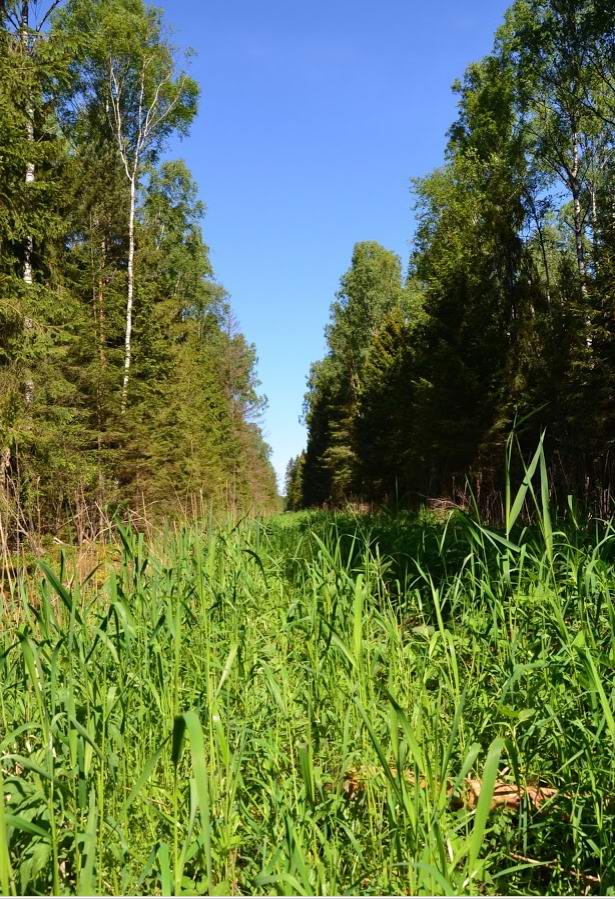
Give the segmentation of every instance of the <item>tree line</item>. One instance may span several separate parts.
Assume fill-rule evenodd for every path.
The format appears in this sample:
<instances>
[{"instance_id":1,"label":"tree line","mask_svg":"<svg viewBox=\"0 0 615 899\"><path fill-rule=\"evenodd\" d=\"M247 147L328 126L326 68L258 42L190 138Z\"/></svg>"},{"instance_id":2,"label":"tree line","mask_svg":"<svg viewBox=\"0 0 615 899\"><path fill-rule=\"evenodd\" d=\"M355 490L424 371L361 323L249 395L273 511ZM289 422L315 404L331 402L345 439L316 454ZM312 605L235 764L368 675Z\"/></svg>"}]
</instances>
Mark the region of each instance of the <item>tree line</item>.
<instances>
[{"instance_id":1,"label":"tree line","mask_svg":"<svg viewBox=\"0 0 615 899\"><path fill-rule=\"evenodd\" d=\"M194 496L237 510L269 507L276 499L275 480L258 422L263 406L255 373L255 353L237 328L225 290L215 281L201 227L204 210L190 172L183 162L165 158L169 139L187 134L197 111L199 87L185 71L185 59L167 38L161 12L137 0L1 0L0 19L0 519L15 538L28 529L55 530L75 515L91 529L104 510L124 507L169 510Z\"/></svg>"},{"instance_id":2,"label":"tree line","mask_svg":"<svg viewBox=\"0 0 615 899\"><path fill-rule=\"evenodd\" d=\"M413 181L417 227L406 272L397 256L373 242L358 243L331 310L325 357L311 367L305 404L308 439L306 450L288 465L287 502L291 508L359 500L377 503L413 503L429 497L467 498L468 486L486 510L500 508L507 438L513 432L521 454L533 450L544 431L554 494L565 503L569 494L605 510L615 485L615 17L612 0L515 0L497 33L491 54L471 65L454 88L458 98L457 116L449 131L444 164L427 176Z\"/></svg>"}]
</instances>

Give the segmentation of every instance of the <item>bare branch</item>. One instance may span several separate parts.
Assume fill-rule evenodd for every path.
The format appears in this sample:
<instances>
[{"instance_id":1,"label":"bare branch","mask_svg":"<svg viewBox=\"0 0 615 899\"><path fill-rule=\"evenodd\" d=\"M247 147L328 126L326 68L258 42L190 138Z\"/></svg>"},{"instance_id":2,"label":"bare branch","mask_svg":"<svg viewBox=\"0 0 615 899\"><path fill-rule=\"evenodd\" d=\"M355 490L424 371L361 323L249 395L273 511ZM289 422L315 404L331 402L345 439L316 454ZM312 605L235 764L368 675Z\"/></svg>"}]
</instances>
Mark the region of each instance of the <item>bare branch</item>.
<instances>
[{"instance_id":1,"label":"bare branch","mask_svg":"<svg viewBox=\"0 0 615 899\"><path fill-rule=\"evenodd\" d=\"M170 75L167 75L158 85L156 88L153 100L147 112L143 129L146 139L148 139L150 134L154 129L156 122L161 120L152 119L152 116L158 105L161 92L165 84L170 83Z\"/></svg>"},{"instance_id":2,"label":"bare branch","mask_svg":"<svg viewBox=\"0 0 615 899\"><path fill-rule=\"evenodd\" d=\"M123 124L121 110L121 100L122 90L117 78L112 60L110 60L109 65L111 106L113 111L114 121L111 123L114 130L119 153L128 179L131 179L128 156L124 142Z\"/></svg>"},{"instance_id":3,"label":"bare branch","mask_svg":"<svg viewBox=\"0 0 615 899\"><path fill-rule=\"evenodd\" d=\"M8 8L6 0L0 0L0 11L8 22L9 22L16 31L19 30L19 24L18 20L14 17L13 13Z\"/></svg>"},{"instance_id":4,"label":"bare branch","mask_svg":"<svg viewBox=\"0 0 615 899\"><path fill-rule=\"evenodd\" d=\"M145 78L148 62L144 59L141 72L140 87L138 105L138 129L132 169L132 176L135 180L138 170L140 157L143 141L143 105L145 90Z\"/></svg>"},{"instance_id":5,"label":"bare branch","mask_svg":"<svg viewBox=\"0 0 615 899\"><path fill-rule=\"evenodd\" d=\"M49 8L38 25L36 30L41 31L45 24L48 20L53 12L60 4L63 0L53 0Z\"/></svg>"},{"instance_id":6,"label":"bare branch","mask_svg":"<svg viewBox=\"0 0 615 899\"><path fill-rule=\"evenodd\" d=\"M177 92L174 98L160 115L149 122L149 128L152 132L164 121L165 121L180 102L182 92L181 88L185 80L185 76L181 75L178 85ZM157 92L157 96L165 83L170 82L170 76L167 76L159 86Z\"/></svg>"}]
</instances>

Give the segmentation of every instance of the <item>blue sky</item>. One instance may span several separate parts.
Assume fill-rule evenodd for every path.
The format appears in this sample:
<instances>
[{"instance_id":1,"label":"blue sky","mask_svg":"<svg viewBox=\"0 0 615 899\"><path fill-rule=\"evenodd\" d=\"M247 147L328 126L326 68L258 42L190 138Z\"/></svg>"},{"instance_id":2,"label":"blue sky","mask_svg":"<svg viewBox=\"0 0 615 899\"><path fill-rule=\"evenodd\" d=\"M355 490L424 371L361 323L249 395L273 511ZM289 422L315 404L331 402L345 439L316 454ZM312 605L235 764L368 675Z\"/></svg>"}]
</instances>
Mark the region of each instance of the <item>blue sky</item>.
<instances>
[{"instance_id":1,"label":"blue sky","mask_svg":"<svg viewBox=\"0 0 615 899\"><path fill-rule=\"evenodd\" d=\"M289 458L304 448L305 430L299 421L309 364L324 353L323 332L329 308L356 241L376 240L399 254L406 265L413 228L410 177L423 175L442 162L446 131L455 116L455 100L449 88L468 63L486 54L508 3L503 0L315 0L158 0L177 43L197 51L189 69L203 87L200 113L189 138L169 150L189 164L208 209L204 229L216 275L228 291L242 331L257 348L259 377L270 404L263 425L278 475L282 475Z\"/></svg>"}]
</instances>

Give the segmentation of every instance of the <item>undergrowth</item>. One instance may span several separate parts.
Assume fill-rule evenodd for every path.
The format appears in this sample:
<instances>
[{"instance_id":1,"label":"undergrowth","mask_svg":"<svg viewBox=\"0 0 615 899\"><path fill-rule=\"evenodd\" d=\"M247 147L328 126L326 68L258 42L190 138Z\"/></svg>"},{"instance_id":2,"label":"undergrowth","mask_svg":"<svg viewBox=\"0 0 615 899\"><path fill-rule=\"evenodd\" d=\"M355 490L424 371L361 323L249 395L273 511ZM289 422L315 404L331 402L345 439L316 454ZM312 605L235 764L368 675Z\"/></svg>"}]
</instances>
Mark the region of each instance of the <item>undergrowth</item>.
<instances>
[{"instance_id":1,"label":"undergrowth","mask_svg":"<svg viewBox=\"0 0 615 899\"><path fill-rule=\"evenodd\" d=\"M63 561L6 584L1 648L0 887L3 893L216 894L606 894L615 892L615 698L614 528L606 522L560 529L548 514L547 495L536 494L536 527L522 529L516 496L501 533L486 529L471 515L369 518L325 513L289 515L227 529L192 526L169 531L152 541L120 528L117 559L81 578ZM530 477L521 504L532 497Z\"/></svg>"}]
</instances>

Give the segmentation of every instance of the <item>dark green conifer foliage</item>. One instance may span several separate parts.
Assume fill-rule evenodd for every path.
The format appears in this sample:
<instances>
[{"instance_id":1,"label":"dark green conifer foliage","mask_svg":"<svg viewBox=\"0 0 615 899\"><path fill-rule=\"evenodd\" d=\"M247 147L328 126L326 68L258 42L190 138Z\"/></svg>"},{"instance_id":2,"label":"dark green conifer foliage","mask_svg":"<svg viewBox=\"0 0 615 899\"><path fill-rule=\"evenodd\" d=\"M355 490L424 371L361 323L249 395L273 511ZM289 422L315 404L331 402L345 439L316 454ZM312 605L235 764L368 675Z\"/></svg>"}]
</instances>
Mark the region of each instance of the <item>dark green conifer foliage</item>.
<instances>
[{"instance_id":1,"label":"dark green conifer foliage","mask_svg":"<svg viewBox=\"0 0 615 899\"><path fill-rule=\"evenodd\" d=\"M365 366L371 342L383 315L400 301L402 296L401 263L397 256L374 242L365 242L355 245L351 266L341 281L341 286L331 312L331 321L326 330L328 356L312 368L306 400L306 420L310 432L304 467L306 503L334 502L339 503L357 493L356 475L358 464L356 449L356 427Z\"/></svg>"},{"instance_id":2,"label":"dark green conifer foliage","mask_svg":"<svg viewBox=\"0 0 615 899\"><path fill-rule=\"evenodd\" d=\"M285 478L285 509L288 511L296 511L302 508L303 500L303 473L305 462L305 452L301 452L300 454L290 460L287 466Z\"/></svg>"},{"instance_id":3,"label":"dark green conifer foliage","mask_svg":"<svg viewBox=\"0 0 615 899\"><path fill-rule=\"evenodd\" d=\"M4 530L14 541L32 530L59 529L64 522L76 521L81 535L95 532L115 506L168 512L187 508L194 498L239 511L276 504L275 480L258 424L263 405L254 375L255 354L237 331L228 332L230 314L224 290L215 282L200 225L204 210L185 164L159 161L166 138L174 131L186 132L196 110L197 86L187 75L175 72L174 51L164 39L161 15L140 0L46 2L0 4L0 488L0 515L7 516Z\"/></svg>"},{"instance_id":4,"label":"dark green conifer foliage","mask_svg":"<svg viewBox=\"0 0 615 899\"><path fill-rule=\"evenodd\" d=\"M308 441L302 476L304 504L358 500L413 503L444 495L467 501L466 476L483 506L497 514L503 482L504 445L514 424L523 451L531 452L546 427L554 496L565 504L567 493L576 493L604 513L615 487L612 451L615 434L614 378L615 112L615 21L611 4L600 0L515 0L496 36L492 54L470 66L457 85L458 115L450 130L444 165L413 185L418 223L402 300L382 305L369 291L356 317L341 314L339 301L333 304L327 357L312 367L306 409ZM360 364L351 339L338 351L335 341L348 330L361 348Z\"/></svg>"}]
</instances>

